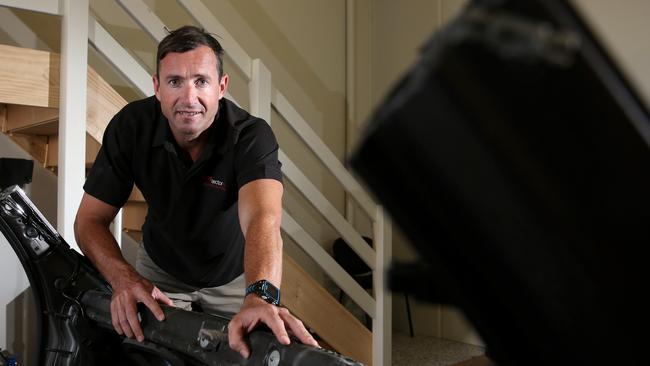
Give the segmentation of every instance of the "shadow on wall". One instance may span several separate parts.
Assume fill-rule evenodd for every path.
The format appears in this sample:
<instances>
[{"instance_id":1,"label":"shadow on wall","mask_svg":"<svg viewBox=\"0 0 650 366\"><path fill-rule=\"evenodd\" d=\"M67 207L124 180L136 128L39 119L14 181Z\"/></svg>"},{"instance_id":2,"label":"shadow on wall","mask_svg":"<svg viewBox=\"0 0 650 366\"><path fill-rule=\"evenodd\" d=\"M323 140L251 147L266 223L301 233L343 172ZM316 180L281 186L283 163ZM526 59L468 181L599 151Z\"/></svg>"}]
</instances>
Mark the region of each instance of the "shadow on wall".
<instances>
[{"instance_id":1,"label":"shadow on wall","mask_svg":"<svg viewBox=\"0 0 650 366\"><path fill-rule=\"evenodd\" d=\"M21 293L12 301L7 304L6 309L6 339L7 347L12 353L20 355L18 359L19 364L30 365L34 364L38 358L37 340L38 322L36 315L36 308L33 293L30 286Z\"/></svg>"}]
</instances>

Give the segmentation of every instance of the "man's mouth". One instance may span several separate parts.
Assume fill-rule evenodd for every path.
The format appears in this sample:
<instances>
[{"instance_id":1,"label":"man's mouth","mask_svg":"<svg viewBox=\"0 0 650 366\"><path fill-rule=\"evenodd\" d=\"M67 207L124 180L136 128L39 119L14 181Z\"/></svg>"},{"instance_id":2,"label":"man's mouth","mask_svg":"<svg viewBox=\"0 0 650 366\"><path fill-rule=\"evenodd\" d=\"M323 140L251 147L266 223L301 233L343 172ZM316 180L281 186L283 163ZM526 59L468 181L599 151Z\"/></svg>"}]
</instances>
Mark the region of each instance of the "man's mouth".
<instances>
[{"instance_id":1,"label":"man's mouth","mask_svg":"<svg viewBox=\"0 0 650 366\"><path fill-rule=\"evenodd\" d=\"M189 117L203 113L199 111L178 111L177 113L181 115L182 116L187 117Z\"/></svg>"}]
</instances>

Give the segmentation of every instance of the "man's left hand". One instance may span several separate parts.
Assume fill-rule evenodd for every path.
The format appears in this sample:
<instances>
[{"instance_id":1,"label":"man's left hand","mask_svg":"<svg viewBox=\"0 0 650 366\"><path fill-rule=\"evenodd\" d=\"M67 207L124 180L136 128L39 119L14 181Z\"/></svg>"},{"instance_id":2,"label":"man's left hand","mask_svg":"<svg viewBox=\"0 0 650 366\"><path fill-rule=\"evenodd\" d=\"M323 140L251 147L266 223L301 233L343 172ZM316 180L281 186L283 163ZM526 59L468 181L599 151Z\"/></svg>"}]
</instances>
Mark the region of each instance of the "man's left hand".
<instances>
[{"instance_id":1,"label":"man's left hand","mask_svg":"<svg viewBox=\"0 0 650 366\"><path fill-rule=\"evenodd\" d=\"M306 329L301 321L295 317L285 308L273 305L254 295L248 295L245 299L242 307L238 314L233 317L229 324L228 329L229 344L230 348L240 353L244 358L248 358L250 354L249 348L244 340L244 335L250 332L261 322L268 326L281 344L286 345L290 344L289 332L296 337L304 344L310 345L318 347L318 343Z\"/></svg>"}]
</instances>

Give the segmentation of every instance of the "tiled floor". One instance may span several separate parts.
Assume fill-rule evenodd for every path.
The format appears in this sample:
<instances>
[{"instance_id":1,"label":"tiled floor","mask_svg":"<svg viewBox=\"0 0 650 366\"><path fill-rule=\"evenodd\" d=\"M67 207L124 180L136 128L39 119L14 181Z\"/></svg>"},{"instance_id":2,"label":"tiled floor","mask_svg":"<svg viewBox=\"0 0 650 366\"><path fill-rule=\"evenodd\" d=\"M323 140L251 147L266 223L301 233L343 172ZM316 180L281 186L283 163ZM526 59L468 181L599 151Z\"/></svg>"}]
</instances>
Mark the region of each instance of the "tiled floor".
<instances>
[{"instance_id":1,"label":"tiled floor","mask_svg":"<svg viewBox=\"0 0 650 366\"><path fill-rule=\"evenodd\" d=\"M412 338L404 334L397 333L393 335L392 366L448 366L480 356L484 354L484 349L481 347L430 337L417 336Z\"/></svg>"}]
</instances>

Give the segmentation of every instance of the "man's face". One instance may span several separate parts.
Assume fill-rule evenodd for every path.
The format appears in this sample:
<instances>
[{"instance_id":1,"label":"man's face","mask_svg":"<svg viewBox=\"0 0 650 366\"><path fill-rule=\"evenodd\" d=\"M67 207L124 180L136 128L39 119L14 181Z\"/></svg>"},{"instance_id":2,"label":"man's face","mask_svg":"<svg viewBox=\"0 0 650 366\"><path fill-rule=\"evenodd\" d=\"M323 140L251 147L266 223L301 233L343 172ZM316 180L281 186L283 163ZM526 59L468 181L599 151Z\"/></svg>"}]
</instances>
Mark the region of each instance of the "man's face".
<instances>
[{"instance_id":1,"label":"man's face","mask_svg":"<svg viewBox=\"0 0 650 366\"><path fill-rule=\"evenodd\" d=\"M220 81L217 69L217 59L212 49L206 46L200 46L192 50L181 53L170 52L159 62L159 75L153 77L155 95L160 102L163 115L168 119L174 137L181 146L198 138L201 133L210 127L218 110L219 100L225 95L228 79L227 75L222 76Z\"/></svg>"}]
</instances>

